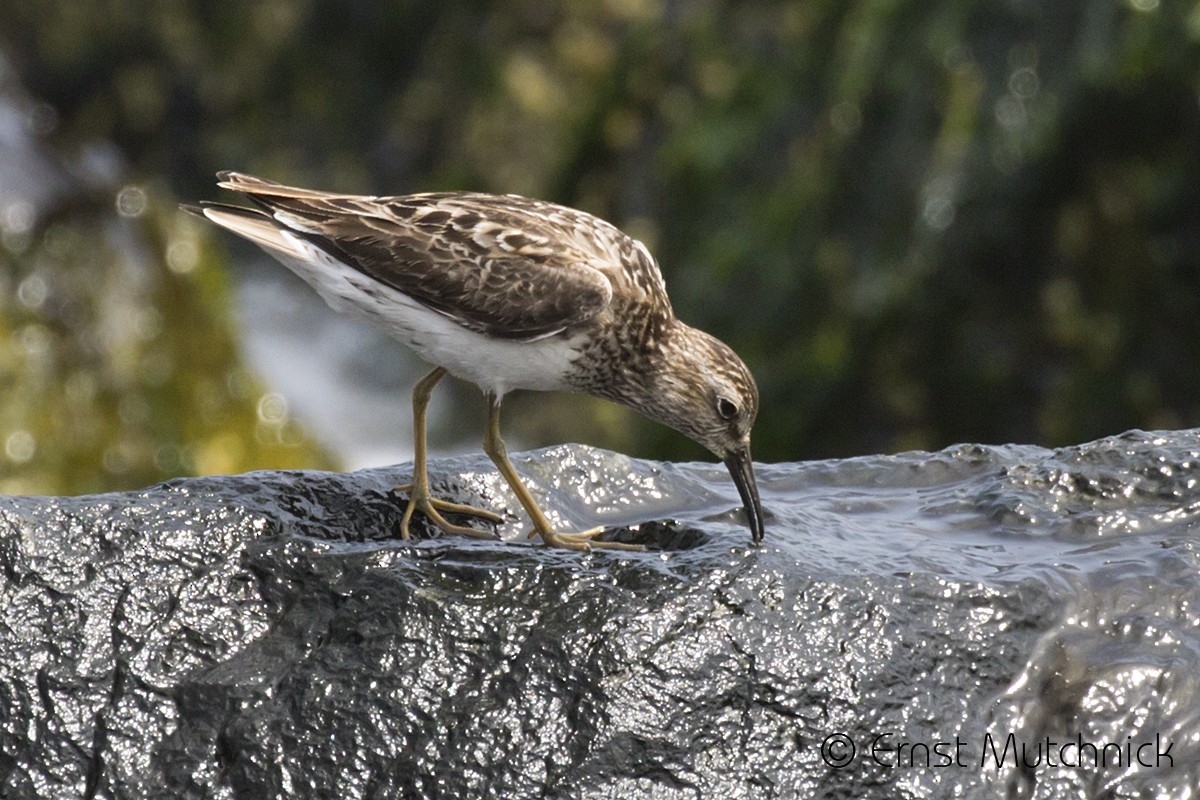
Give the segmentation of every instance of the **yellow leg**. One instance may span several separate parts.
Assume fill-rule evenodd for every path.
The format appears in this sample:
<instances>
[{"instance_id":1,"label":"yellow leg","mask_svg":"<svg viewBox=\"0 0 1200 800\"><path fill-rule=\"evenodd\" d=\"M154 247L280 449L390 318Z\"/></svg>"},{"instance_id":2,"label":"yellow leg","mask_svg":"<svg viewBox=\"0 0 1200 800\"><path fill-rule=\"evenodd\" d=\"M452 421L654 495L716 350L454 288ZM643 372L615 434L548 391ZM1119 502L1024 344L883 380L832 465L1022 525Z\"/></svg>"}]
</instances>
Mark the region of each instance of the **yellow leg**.
<instances>
[{"instance_id":1,"label":"yellow leg","mask_svg":"<svg viewBox=\"0 0 1200 800\"><path fill-rule=\"evenodd\" d=\"M499 422L500 399L489 393L488 397L489 411L487 429L483 445L484 450L493 461L531 519L534 529L529 536L538 535L546 545L585 551L596 548L643 551L645 546L615 542L594 541L595 537L601 534L604 529L600 527L577 533L560 533L555 531L523 483L507 456L505 445L500 435Z\"/></svg>"},{"instance_id":2,"label":"yellow leg","mask_svg":"<svg viewBox=\"0 0 1200 800\"><path fill-rule=\"evenodd\" d=\"M437 367L415 385L413 393L413 407L414 451L412 483L398 487L395 491L409 493L409 501L401 522L401 537L406 540L411 538L409 527L414 512L419 510L444 532L480 538L492 538L492 533L449 523L440 512L463 514L479 517L495 524L502 522L503 517L490 511L437 499L431 496L428 483L426 449L426 409L433 389L446 373L445 368Z\"/></svg>"}]
</instances>

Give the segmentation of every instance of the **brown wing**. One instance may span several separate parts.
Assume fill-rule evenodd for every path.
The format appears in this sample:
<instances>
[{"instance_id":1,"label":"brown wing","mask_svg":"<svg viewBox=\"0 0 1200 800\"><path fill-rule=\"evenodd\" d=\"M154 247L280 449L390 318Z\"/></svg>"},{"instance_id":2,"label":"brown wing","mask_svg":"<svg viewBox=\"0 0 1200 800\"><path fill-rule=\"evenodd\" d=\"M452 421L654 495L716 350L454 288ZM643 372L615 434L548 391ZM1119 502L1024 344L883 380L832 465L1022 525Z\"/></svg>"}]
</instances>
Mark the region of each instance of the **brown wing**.
<instances>
[{"instance_id":1,"label":"brown wing","mask_svg":"<svg viewBox=\"0 0 1200 800\"><path fill-rule=\"evenodd\" d=\"M470 329L498 337L528 339L552 335L592 319L610 305L615 285L639 295L666 297L657 267L643 248L609 224L580 211L519 197L466 193L442 193L387 197L338 195L282 185L235 173L220 173L221 186L241 192L267 211L273 222L303 237L369 276L408 295Z\"/></svg>"}]
</instances>

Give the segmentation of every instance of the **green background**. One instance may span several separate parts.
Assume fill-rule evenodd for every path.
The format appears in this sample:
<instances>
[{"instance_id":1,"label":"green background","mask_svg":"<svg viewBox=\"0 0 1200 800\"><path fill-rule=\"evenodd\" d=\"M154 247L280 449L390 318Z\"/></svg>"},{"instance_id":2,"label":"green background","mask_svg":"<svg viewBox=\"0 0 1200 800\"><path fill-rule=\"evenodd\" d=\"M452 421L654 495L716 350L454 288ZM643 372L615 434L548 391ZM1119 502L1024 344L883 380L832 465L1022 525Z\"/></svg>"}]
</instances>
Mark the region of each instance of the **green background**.
<instances>
[{"instance_id":1,"label":"green background","mask_svg":"<svg viewBox=\"0 0 1200 800\"><path fill-rule=\"evenodd\" d=\"M641 237L658 257L680 317L729 341L756 373L763 396L753 449L761 461L789 461L975 442L1073 443L1128 429L1200 425L1200 4L1183 0L705 2L681 0L406 2L171 2L18 0L0 4L0 44L39 141L69 163L101 143L119 153L120 173L108 186L84 186L33 224L3 212L0 389L0 490L68 492L128 487L179 474L331 463L290 419L264 414L255 378L238 365L227 313L228 240L175 211L178 200L216 199L212 171L232 168L318 188L367 193L460 189L523 193L586 209ZM706 458L684 438L597 400L525 395L510 403L510 430L527 445L580 440L656 458ZM153 269L130 289L123 247L105 225L118 196Z\"/></svg>"}]
</instances>

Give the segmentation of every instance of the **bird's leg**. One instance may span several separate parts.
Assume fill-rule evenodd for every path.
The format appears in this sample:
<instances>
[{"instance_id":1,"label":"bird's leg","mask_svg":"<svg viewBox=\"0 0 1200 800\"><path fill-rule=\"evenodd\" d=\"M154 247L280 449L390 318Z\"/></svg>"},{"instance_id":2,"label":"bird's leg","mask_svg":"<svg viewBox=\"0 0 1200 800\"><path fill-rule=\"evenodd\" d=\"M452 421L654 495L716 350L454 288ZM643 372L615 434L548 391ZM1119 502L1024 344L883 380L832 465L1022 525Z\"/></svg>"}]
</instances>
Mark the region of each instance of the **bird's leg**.
<instances>
[{"instance_id":1,"label":"bird's leg","mask_svg":"<svg viewBox=\"0 0 1200 800\"><path fill-rule=\"evenodd\" d=\"M409 525L414 512L418 510L423 513L444 532L480 538L492 538L491 533L449 523L440 512L477 516L497 525L504 518L490 511L437 499L431 496L429 489L426 458L426 410L433 389L447 371L443 368L437 367L415 385L413 393L413 431L414 450L412 483L397 487L396 491L409 493L409 499L401 524L401 535L403 539L410 539Z\"/></svg>"},{"instance_id":2,"label":"bird's leg","mask_svg":"<svg viewBox=\"0 0 1200 800\"><path fill-rule=\"evenodd\" d=\"M539 535L545 544L583 551L598 548L629 550L645 550L644 546L615 542L594 541L603 532L603 526L576 533L560 533L554 529L523 483L507 456L506 448L500 434L499 423L500 399L490 392L487 397L489 408L488 424L483 445L484 450L493 461L531 519L534 529L529 536Z\"/></svg>"}]
</instances>

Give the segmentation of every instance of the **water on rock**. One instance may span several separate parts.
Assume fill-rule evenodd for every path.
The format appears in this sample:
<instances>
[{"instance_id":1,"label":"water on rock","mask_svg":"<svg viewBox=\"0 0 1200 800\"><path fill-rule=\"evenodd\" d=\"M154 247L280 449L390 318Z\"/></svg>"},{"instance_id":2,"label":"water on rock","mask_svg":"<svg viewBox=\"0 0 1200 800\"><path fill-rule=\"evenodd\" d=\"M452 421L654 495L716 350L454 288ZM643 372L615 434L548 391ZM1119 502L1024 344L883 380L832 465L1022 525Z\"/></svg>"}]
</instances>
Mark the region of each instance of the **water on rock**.
<instances>
[{"instance_id":1,"label":"water on rock","mask_svg":"<svg viewBox=\"0 0 1200 800\"><path fill-rule=\"evenodd\" d=\"M765 546L752 548L733 486L720 464L654 464L575 445L517 456L534 492L564 527L611 526L613 535L650 544L652 552L576 554L527 545L516 502L483 457L440 460L431 467L436 492L510 511L499 540L396 539L403 503L389 489L408 478L404 467L351 473L269 472L174 481L139 492L79 497L0 498L0 795L7 798L558 797L603 798L1179 797L1200 784L1200 572L1198 563L1200 432L1131 433L1068 449L962 446L939 452L759 467L768 526Z\"/></svg>"}]
</instances>

